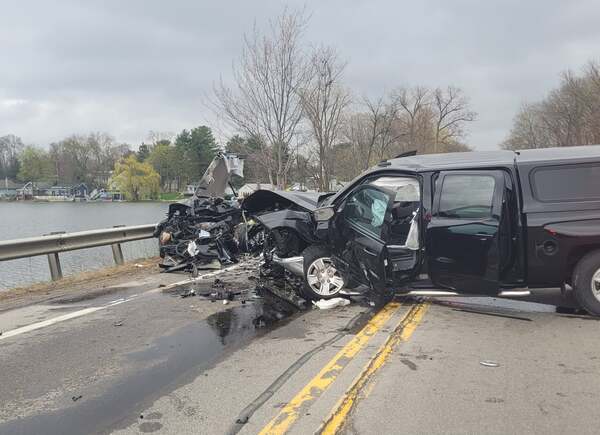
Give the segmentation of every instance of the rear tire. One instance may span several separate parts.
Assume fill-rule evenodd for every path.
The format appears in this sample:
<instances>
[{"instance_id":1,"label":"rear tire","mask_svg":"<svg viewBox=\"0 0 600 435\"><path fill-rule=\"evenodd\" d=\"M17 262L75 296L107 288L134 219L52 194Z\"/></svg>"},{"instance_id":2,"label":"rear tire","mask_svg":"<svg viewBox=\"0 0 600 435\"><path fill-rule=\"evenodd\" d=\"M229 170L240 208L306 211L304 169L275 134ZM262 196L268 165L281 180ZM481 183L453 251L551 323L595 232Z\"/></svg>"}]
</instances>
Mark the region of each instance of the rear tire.
<instances>
[{"instance_id":1,"label":"rear tire","mask_svg":"<svg viewBox=\"0 0 600 435\"><path fill-rule=\"evenodd\" d=\"M302 253L304 265L303 284L302 292L305 298L310 300L329 299L339 296L340 291L346 286L343 278L331 261L329 250L322 246L308 246Z\"/></svg>"},{"instance_id":2,"label":"rear tire","mask_svg":"<svg viewBox=\"0 0 600 435\"><path fill-rule=\"evenodd\" d=\"M573 275L573 287L576 298L579 304L591 314L596 316L600 316L600 250L588 253L576 265Z\"/></svg>"}]
</instances>

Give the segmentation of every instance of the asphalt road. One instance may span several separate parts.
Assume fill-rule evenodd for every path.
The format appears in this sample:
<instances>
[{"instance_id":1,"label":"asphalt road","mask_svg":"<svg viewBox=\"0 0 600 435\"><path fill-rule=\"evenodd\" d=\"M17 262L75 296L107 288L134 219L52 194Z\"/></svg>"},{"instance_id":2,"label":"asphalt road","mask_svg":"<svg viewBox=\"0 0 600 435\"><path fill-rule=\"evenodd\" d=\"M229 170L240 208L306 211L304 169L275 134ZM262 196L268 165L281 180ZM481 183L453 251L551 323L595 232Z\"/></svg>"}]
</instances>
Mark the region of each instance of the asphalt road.
<instances>
[{"instance_id":1,"label":"asphalt road","mask_svg":"<svg viewBox=\"0 0 600 435\"><path fill-rule=\"evenodd\" d=\"M365 300L331 310L300 310L268 291L254 295L253 267L239 268L202 278L193 285L197 293L240 291L230 303L199 296L182 298L192 285L169 286L186 278L171 274L118 284L101 292L80 292L0 312L0 434L166 433L170 434L271 433L597 433L596 414L600 396L600 324L596 319L569 311L558 313L554 304L479 298L402 299L373 307ZM555 292L528 299L569 305ZM224 282L214 287L215 278Z\"/></svg>"}]
</instances>

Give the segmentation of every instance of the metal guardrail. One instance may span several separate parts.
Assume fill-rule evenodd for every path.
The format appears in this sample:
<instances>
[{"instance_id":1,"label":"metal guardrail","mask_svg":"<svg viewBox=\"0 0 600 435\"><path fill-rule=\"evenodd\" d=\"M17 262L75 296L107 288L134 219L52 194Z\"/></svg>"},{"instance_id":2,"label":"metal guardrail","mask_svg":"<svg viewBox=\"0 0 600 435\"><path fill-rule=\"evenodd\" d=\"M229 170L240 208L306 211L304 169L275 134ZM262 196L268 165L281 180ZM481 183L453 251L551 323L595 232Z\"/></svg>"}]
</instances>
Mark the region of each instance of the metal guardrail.
<instances>
[{"instance_id":1,"label":"metal guardrail","mask_svg":"<svg viewBox=\"0 0 600 435\"><path fill-rule=\"evenodd\" d=\"M68 233L54 233L37 237L0 241L0 261L43 255L47 254L52 280L62 279L62 272L59 257L60 252L84 249L101 246L111 245L114 260L117 265L125 263L120 243L151 238L157 224L146 224L148 225L124 226L119 226L111 228Z\"/></svg>"}]
</instances>

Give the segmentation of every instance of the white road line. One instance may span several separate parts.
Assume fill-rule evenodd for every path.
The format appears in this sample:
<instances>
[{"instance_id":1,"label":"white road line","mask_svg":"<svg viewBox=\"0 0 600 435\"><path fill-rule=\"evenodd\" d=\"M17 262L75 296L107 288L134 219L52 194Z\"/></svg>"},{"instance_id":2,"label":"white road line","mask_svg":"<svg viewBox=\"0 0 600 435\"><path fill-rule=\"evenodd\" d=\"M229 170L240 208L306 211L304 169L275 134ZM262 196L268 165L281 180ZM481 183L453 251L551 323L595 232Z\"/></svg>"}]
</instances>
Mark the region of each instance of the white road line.
<instances>
[{"instance_id":1,"label":"white road line","mask_svg":"<svg viewBox=\"0 0 600 435\"><path fill-rule=\"evenodd\" d=\"M25 326L8 331L3 332L0 336L0 340L12 337L56 324L62 322L87 315L96 312L136 299L143 295L162 291L179 286L204 279L205 278L217 275L241 267L237 264L227 268L208 273L194 278L173 283L166 286L149 290L139 295L133 295L128 298L120 298L112 301L105 305L96 307L91 307L76 311L50 319Z\"/></svg>"},{"instance_id":2,"label":"white road line","mask_svg":"<svg viewBox=\"0 0 600 435\"><path fill-rule=\"evenodd\" d=\"M130 298L118 301L103 306L87 308L50 319L32 324L5 332L0 336L0 340L4 339L49 326L61 322L86 315L127 302Z\"/></svg>"}]
</instances>

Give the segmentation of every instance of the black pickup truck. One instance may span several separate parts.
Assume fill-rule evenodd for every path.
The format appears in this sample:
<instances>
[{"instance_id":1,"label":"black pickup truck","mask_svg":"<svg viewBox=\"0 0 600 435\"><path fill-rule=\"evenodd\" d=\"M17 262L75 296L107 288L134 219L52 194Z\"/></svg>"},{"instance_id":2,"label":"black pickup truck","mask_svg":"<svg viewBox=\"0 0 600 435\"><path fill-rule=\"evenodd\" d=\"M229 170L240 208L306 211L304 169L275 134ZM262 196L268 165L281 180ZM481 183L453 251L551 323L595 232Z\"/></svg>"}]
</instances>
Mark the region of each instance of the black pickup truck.
<instances>
[{"instance_id":1,"label":"black pickup truck","mask_svg":"<svg viewBox=\"0 0 600 435\"><path fill-rule=\"evenodd\" d=\"M447 290L460 293L495 295L509 291L526 291L530 288L572 287L580 304L591 313L600 316L600 145L532 150L479 152L411 156L384 161L358 177L337 193L327 195L258 191L246 199L242 207L257 218L271 233L273 247L270 259L302 277L304 281L304 297L327 298L337 296L343 287L355 287L362 284L379 291L405 292L420 288Z\"/></svg>"}]
</instances>

